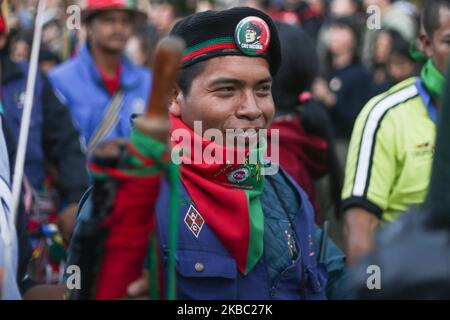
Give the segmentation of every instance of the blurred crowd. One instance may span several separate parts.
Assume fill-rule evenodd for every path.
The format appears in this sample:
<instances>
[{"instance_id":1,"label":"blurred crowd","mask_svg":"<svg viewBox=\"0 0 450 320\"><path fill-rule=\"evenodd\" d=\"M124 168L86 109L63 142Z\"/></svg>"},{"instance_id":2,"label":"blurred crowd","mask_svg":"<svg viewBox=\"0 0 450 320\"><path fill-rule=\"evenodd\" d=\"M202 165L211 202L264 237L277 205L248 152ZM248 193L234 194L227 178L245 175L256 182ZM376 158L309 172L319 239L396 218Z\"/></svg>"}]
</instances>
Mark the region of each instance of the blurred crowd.
<instances>
[{"instance_id":1,"label":"blurred crowd","mask_svg":"<svg viewBox=\"0 0 450 320\"><path fill-rule=\"evenodd\" d=\"M386 90L396 83L419 73L421 60L415 58L411 46L419 27L420 1L366 0L285 0L259 1L255 0L179 1L144 1L138 1L138 8L146 14L147 20L135 30L127 41L124 53L134 64L151 69L152 53L159 38L167 34L178 19L191 13L210 9L218 10L238 5L243 6L252 6L265 11L274 19L301 28L310 38L319 58L319 64L316 77L310 88L305 88L328 110L334 129L334 137L344 144L349 140L355 119L364 104L372 97ZM76 55L86 39L86 32L84 23L80 28L69 29L66 24L70 11L65 10L71 5L83 5L83 1L70 1L48 0L45 14L40 57L40 66L43 72L47 72L64 61ZM9 33L8 45L11 59L17 62L28 60L30 54L34 20L37 0L29 1L9 1L6 17ZM345 146L341 153L341 160L345 160ZM369 29L370 19L374 20L374 27ZM372 14L370 6L377 8Z\"/></svg>"},{"instance_id":2,"label":"blurred crowd","mask_svg":"<svg viewBox=\"0 0 450 320\"><path fill-rule=\"evenodd\" d=\"M333 133L338 145L338 156L343 166L345 161L346 149L356 117L363 106L372 97L383 92L395 84L412 76L418 75L422 61L416 57L410 47L418 31L421 1L362 0L274 0L172 1L144 1L138 1L138 6L147 16L147 21L136 29L127 41L124 52L128 59L135 64L151 69L152 53L158 39L167 34L178 19L191 13L210 9L218 10L238 5L243 6L252 6L265 11L274 19L302 29L309 37L319 59L314 82L304 91L310 91L314 98L329 111L333 127ZM83 6L82 1L66 1L50 0L45 14L40 57L40 67L44 73L76 54L86 39L86 31L83 23L80 28L70 29L66 27L68 16L66 9L73 4ZM7 19L10 30L8 43L12 61L27 61L30 54L33 26L37 1L9 1ZM368 28L371 18L375 23L373 28ZM370 11L370 6L375 6L376 11Z\"/></svg>"},{"instance_id":3,"label":"blurred crowd","mask_svg":"<svg viewBox=\"0 0 450 320\"><path fill-rule=\"evenodd\" d=\"M147 14L147 21L136 29L126 45L125 52L128 58L134 63L151 68L151 53L157 40L168 33L178 19L191 13L207 10L218 10L235 6L251 6L267 11L272 18L303 29L313 41L321 62L318 78L313 88L314 95L328 107L336 106L335 110L340 110L339 105L343 103L352 105L353 116L358 111L356 105L360 106L372 96L383 91L391 85L417 73L418 65L411 55L409 47L417 32L421 1L363 0L297 0L260 0L175 1L143 0L138 2L138 8ZM83 6L83 1L48 0L45 13L42 39L41 68L46 71L75 55L87 36L84 26L70 30L67 26L68 17L75 11L66 10L72 5ZM10 54L13 61L28 61L30 52L37 0L28 1L8 1L6 17L9 33L9 44ZM363 80L371 79L372 84L365 87L360 97L346 97L346 84L355 78ZM337 130L340 137L348 136L349 126ZM365 27L371 22L367 19L372 13L376 24L370 29ZM375 6L380 11L370 11L370 6ZM334 77L344 81L331 81ZM336 111L332 117L340 117Z\"/></svg>"}]
</instances>

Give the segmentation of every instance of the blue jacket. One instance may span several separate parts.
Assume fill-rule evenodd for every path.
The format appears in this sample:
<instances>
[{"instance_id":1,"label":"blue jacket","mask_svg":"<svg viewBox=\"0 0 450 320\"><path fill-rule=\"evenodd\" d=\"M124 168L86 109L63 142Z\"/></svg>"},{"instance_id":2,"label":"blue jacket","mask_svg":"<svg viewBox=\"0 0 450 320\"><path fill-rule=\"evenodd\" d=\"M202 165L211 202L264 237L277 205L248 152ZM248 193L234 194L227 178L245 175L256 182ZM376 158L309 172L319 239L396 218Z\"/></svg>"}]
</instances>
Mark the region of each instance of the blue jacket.
<instances>
[{"instance_id":1,"label":"blue jacket","mask_svg":"<svg viewBox=\"0 0 450 320\"><path fill-rule=\"evenodd\" d=\"M274 299L307 299L344 298L348 295L346 283L348 275L344 268L345 257L329 238L323 265L318 264L317 240L321 235L321 231L314 224L312 207L306 195L296 183L285 173L281 171L273 176L266 176L265 184L261 199L265 219L264 238L264 254L258 264L244 277L237 269L235 259L230 255L209 227L205 223L197 239L188 228L184 220L189 207L192 202L185 188L181 186L182 197L180 206L178 244L176 257L177 261L177 299L221 299L230 300L255 299L259 300ZM167 282L168 238L168 186L163 182L156 210L160 248L163 258L163 275ZM78 220L89 218L92 201L87 193L80 205L80 214ZM79 232L78 223L74 231L73 244ZM70 250L68 266L73 263L73 254ZM201 263L202 269L197 268Z\"/></svg>"},{"instance_id":2,"label":"blue jacket","mask_svg":"<svg viewBox=\"0 0 450 320\"><path fill-rule=\"evenodd\" d=\"M92 57L87 44L85 44L80 50L77 56L69 60L55 68L49 73L49 77L54 87L70 110L72 116L87 144L88 143L100 122L112 98L104 86L98 69ZM128 137L131 131L131 124L130 119L133 114L141 114L146 109L151 83L151 75L149 71L143 68L132 65L125 57L122 61L122 69L120 85L125 94L122 105L119 122L116 126L105 139L121 137Z\"/></svg>"}]
</instances>

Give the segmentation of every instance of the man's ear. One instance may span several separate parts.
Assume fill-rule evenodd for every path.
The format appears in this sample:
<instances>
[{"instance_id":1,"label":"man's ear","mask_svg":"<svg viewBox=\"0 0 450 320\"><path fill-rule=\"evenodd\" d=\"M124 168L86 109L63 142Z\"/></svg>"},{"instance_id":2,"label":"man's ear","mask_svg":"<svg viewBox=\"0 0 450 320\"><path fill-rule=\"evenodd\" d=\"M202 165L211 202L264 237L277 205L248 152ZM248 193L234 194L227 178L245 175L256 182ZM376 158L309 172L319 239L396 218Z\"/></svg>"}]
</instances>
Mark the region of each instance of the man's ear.
<instances>
[{"instance_id":1,"label":"man's ear","mask_svg":"<svg viewBox=\"0 0 450 320\"><path fill-rule=\"evenodd\" d=\"M175 116L180 117L181 115L181 105L184 97L182 92L178 86L175 86L173 90L173 93L172 98L170 102L169 108L169 112Z\"/></svg>"},{"instance_id":2,"label":"man's ear","mask_svg":"<svg viewBox=\"0 0 450 320\"><path fill-rule=\"evenodd\" d=\"M423 51L426 55L429 59L430 58L433 56L433 52L431 43L431 39L429 37L425 32L421 32L419 36L419 41L421 45Z\"/></svg>"}]
</instances>

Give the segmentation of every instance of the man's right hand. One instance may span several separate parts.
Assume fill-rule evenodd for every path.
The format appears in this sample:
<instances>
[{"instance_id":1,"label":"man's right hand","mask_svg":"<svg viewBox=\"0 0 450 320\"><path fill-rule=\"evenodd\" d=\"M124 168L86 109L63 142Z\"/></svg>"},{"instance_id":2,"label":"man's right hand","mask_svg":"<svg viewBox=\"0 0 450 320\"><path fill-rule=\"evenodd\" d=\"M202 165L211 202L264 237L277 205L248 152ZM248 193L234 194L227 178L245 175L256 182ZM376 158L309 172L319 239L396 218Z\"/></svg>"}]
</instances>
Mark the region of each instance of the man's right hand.
<instances>
[{"instance_id":1,"label":"man's right hand","mask_svg":"<svg viewBox=\"0 0 450 320\"><path fill-rule=\"evenodd\" d=\"M345 246L347 258L347 265L351 266L361 258L367 254L372 250L374 242L374 232L380 221L374 214L364 209L355 207L347 210L344 215L344 232Z\"/></svg>"}]
</instances>

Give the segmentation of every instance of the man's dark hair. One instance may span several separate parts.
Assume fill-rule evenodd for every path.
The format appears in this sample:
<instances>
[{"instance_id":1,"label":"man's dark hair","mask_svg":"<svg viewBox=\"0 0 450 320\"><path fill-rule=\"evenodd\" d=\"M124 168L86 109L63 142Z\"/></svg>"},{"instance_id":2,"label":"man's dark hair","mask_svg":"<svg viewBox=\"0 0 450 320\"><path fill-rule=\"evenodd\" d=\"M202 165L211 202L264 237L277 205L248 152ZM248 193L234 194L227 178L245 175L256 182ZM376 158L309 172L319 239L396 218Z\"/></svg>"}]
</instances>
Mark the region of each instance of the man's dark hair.
<instances>
[{"instance_id":1,"label":"man's dark hair","mask_svg":"<svg viewBox=\"0 0 450 320\"><path fill-rule=\"evenodd\" d=\"M178 81L178 85L180 89L184 96L188 96L192 83L197 76L201 73L202 73L205 67L208 60L200 62L199 62L181 70L180 76Z\"/></svg>"},{"instance_id":2,"label":"man's dark hair","mask_svg":"<svg viewBox=\"0 0 450 320\"><path fill-rule=\"evenodd\" d=\"M440 10L442 7L446 8L450 10L450 0L427 0L422 13L422 17L421 21L423 25L425 31L427 35L431 38L435 30L439 28L440 24Z\"/></svg>"}]
</instances>

